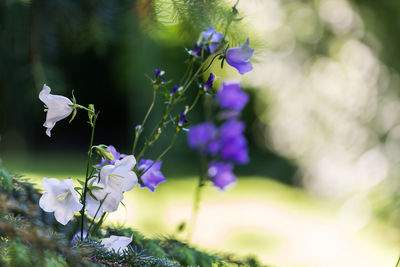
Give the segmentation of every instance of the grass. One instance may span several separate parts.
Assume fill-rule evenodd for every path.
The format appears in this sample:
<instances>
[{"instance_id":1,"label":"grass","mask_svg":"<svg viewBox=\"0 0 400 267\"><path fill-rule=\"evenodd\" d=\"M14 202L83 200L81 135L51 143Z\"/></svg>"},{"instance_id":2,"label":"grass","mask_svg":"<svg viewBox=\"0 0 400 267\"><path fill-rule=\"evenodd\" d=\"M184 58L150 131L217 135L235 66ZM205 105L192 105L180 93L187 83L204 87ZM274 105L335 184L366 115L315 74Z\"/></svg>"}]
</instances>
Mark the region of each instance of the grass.
<instances>
[{"instance_id":1,"label":"grass","mask_svg":"<svg viewBox=\"0 0 400 267\"><path fill-rule=\"evenodd\" d=\"M264 177L255 177L245 176L239 178L239 183L225 192L221 192L211 186L205 187L193 243L202 248L212 251L232 252L241 255L253 254L266 263L278 266L330 267L345 266L394 266L398 252L399 238L393 239L393 235L399 236L398 232L383 223L373 220L365 227L355 229L355 223L340 216L341 207L313 197L303 190L289 187ZM167 175L167 182L160 185L154 194L145 188L137 188L126 194L124 200L125 208L121 205L117 212L110 215L108 220L115 225L127 224L148 236L165 235L174 235L182 239L186 238L186 233L177 233L177 226L182 222L187 222L190 216L192 196L196 183L196 176L189 176L184 179L172 175ZM10 171L25 175L39 185L42 177L69 178L67 177L83 178L84 159L39 156L32 159L21 157L17 159L4 158L4 164Z\"/></svg>"}]
</instances>

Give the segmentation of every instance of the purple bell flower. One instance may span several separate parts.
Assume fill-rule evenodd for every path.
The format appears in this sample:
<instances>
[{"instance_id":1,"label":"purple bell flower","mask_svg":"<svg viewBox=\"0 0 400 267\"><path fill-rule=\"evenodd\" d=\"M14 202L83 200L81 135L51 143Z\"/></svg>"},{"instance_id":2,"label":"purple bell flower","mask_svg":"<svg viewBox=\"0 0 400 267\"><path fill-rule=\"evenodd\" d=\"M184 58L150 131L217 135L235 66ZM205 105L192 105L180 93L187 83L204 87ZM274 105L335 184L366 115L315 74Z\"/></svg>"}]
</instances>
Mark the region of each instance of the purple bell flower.
<instances>
[{"instance_id":1,"label":"purple bell flower","mask_svg":"<svg viewBox=\"0 0 400 267\"><path fill-rule=\"evenodd\" d=\"M189 121L186 120L186 116L187 108L186 108L182 110L178 123L178 126L181 127Z\"/></svg>"},{"instance_id":2,"label":"purple bell flower","mask_svg":"<svg viewBox=\"0 0 400 267\"><path fill-rule=\"evenodd\" d=\"M197 58L199 58L201 54L202 47L200 46L196 43L194 44L194 48L193 50L189 50L188 53L193 56Z\"/></svg>"},{"instance_id":3,"label":"purple bell flower","mask_svg":"<svg viewBox=\"0 0 400 267\"><path fill-rule=\"evenodd\" d=\"M215 78L215 75L211 72L205 84L204 83L204 88L203 86L204 91L209 91L207 90L213 87L213 83Z\"/></svg>"},{"instance_id":4,"label":"purple bell flower","mask_svg":"<svg viewBox=\"0 0 400 267\"><path fill-rule=\"evenodd\" d=\"M189 129L188 136L188 143L190 148L198 150L201 155L205 155L208 153L215 154L219 147L217 140L218 131L216 127L213 123L209 122L204 123L193 126Z\"/></svg>"},{"instance_id":5,"label":"purple bell flower","mask_svg":"<svg viewBox=\"0 0 400 267\"><path fill-rule=\"evenodd\" d=\"M119 153L115 148L115 147L111 145L107 147L107 150L113 155L114 159L115 160L108 160L104 158L101 158L101 162L95 166L102 167L105 165L114 165L117 159L118 160L119 160L125 157L127 155Z\"/></svg>"},{"instance_id":6,"label":"purple bell flower","mask_svg":"<svg viewBox=\"0 0 400 267\"><path fill-rule=\"evenodd\" d=\"M223 34L216 31L213 27L209 27L207 30L202 32L202 35L205 41L208 41L208 46L211 53L213 53L218 47L223 39ZM203 43L204 45L204 40Z\"/></svg>"},{"instance_id":7,"label":"purple bell flower","mask_svg":"<svg viewBox=\"0 0 400 267\"><path fill-rule=\"evenodd\" d=\"M170 96L173 96L177 91L179 87L179 84L176 84L173 88L170 93Z\"/></svg>"},{"instance_id":8,"label":"purple bell flower","mask_svg":"<svg viewBox=\"0 0 400 267\"><path fill-rule=\"evenodd\" d=\"M143 180L144 186L142 184L141 187L145 187L149 188L152 192L154 192L159 183L165 182L166 180L164 176L160 171L162 163L161 161L154 163L154 161L149 159L141 159L139 162L138 170L142 170L143 171L148 170L141 176L142 182Z\"/></svg>"},{"instance_id":9,"label":"purple bell flower","mask_svg":"<svg viewBox=\"0 0 400 267\"><path fill-rule=\"evenodd\" d=\"M223 88L219 90L217 94L217 98L219 102L221 108L230 109L234 110L241 111L247 103L249 99L248 95L242 90L241 91L241 87L240 83L232 83L228 84L224 83L222 87Z\"/></svg>"},{"instance_id":10,"label":"purple bell flower","mask_svg":"<svg viewBox=\"0 0 400 267\"><path fill-rule=\"evenodd\" d=\"M76 233L73 237L73 238L70 243L71 245L75 245L78 241L81 241L81 233L80 231ZM83 238L84 240L87 236L87 232L85 229L83 232Z\"/></svg>"},{"instance_id":11,"label":"purple bell flower","mask_svg":"<svg viewBox=\"0 0 400 267\"><path fill-rule=\"evenodd\" d=\"M249 38L247 38L246 42L242 45L234 48L228 49L226 53L226 62L233 67L237 69L239 73L243 75L244 74L252 70L253 68L252 64L249 61L251 57L252 57L254 53L253 49L249 47Z\"/></svg>"},{"instance_id":12,"label":"purple bell flower","mask_svg":"<svg viewBox=\"0 0 400 267\"><path fill-rule=\"evenodd\" d=\"M163 80L165 80L164 73L165 75L165 71L157 69L155 69L155 80L154 78L153 83L157 83L159 80L160 77Z\"/></svg>"},{"instance_id":13,"label":"purple bell flower","mask_svg":"<svg viewBox=\"0 0 400 267\"><path fill-rule=\"evenodd\" d=\"M236 182L237 181L235 176L232 171L233 169L233 165L229 163L226 163L213 161L209 164L208 169L208 174L209 176L212 180L214 185L220 189L223 190L228 186Z\"/></svg>"},{"instance_id":14,"label":"purple bell flower","mask_svg":"<svg viewBox=\"0 0 400 267\"><path fill-rule=\"evenodd\" d=\"M226 161L230 161L242 164L248 163L249 159L247 141L243 133L245 126L243 122L236 120L231 120L224 123L220 128L220 133L219 142L220 146L219 150L219 154L222 159Z\"/></svg>"}]
</instances>

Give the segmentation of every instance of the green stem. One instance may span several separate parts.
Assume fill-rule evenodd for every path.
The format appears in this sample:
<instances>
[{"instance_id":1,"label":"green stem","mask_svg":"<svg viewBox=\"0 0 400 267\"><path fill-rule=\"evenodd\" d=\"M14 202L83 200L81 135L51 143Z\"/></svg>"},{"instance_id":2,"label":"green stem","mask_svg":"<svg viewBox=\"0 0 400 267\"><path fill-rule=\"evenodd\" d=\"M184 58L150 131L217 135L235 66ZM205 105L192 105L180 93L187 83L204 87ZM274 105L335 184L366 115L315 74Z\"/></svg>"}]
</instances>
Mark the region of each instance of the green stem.
<instances>
[{"instance_id":1,"label":"green stem","mask_svg":"<svg viewBox=\"0 0 400 267\"><path fill-rule=\"evenodd\" d=\"M105 219L108 214L107 212L104 212L102 216L99 220L99 221L94 229L92 233L96 233L97 231L103 223Z\"/></svg>"},{"instance_id":2,"label":"green stem","mask_svg":"<svg viewBox=\"0 0 400 267\"><path fill-rule=\"evenodd\" d=\"M177 97L172 99L171 101L166 107L163 114L162 118L158 124L154 129L150 137L145 143L142 149L136 158L138 162L139 161L149 146L151 146L158 139L159 135L158 133L159 129L161 129L164 124L166 119L167 119L169 114L185 93L193 82L194 82L197 77L203 73L202 71L203 67L211 60L209 59L212 58L211 63L213 61L220 50L219 50L214 53L208 56L208 57L200 66L192 77L185 84L180 95ZM188 79L191 76L189 75ZM198 98L197 100L194 100L197 102Z\"/></svg>"},{"instance_id":3,"label":"green stem","mask_svg":"<svg viewBox=\"0 0 400 267\"><path fill-rule=\"evenodd\" d=\"M200 173L198 182L197 186L195 190L190 221L188 227L188 233L187 238L188 242L190 242L194 233L197 221L198 214L200 206L202 188L204 187L206 179L207 179L207 160L205 157L201 157L200 162Z\"/></svg>"},{"instance_id":4,"label":"green stem","mask_svg":"<svg viewBox=\"0 0 400 267\"><path fill-rule=\"evenodd\" d=\"M89 236L90 235L91 236L92 234L90 232L91 229L94 224L95 219L103 204L108 195L108 193L100 202L100 204L92 220L87 232Z\"/></svg>"},{"instance_id":5,"label":"green stem","mask_svg":"<svg viewBox=\"0 0 400 267\"><path fill-rule=\"evenodd\" d=\"M158 157L153 163L138 176L139 179L157 162L161 160L164 155L174 146L177 136L180 130L178 128L175 132L175 133L170 144Z\"/></svg>"},{"instance_id":6,"label":"green stem","mask_svg":"<svg viewBox=\"0 0 400 267\"><path fill-rule=\"evenodd\" d=\"M395 266L396 267L398 267L400 263L400 255Z\"/></svg>"},{"instance_id":7,"label":"green stem","mask_svg":"<svg viewBox=\"0 0 400 267\"><path fill-rule=\"evenodd\" d=\"M153 95L152 102L146 114L140 127L142 128L138 131L137 129L135 133L135 138L132 150L132 155L134 154L137 144L138 141L141 134L143 130L143 128L153 108L155 104L156 98L156 90L154 87L153 91Z\"/></svg>"},{"instance_id":8,"label":"green stem","mask_svg":"<svg viewBox=\"0 0 400 267\"><path fill-rule=\"evenodd\" d=\"M203 92L202 89L199 89L198 94L197 94L195 99L192 104L188 109L186 113L186 115L194 108Z\"/></svg>"},{"instance_id":9,"label":"green stem","mask_svg":"<svg viewBox=\"0 0 400 267\"><path fill-rule=\"evenodd\" d=\"M96 120L97 118L97 114L95 114L93 120L93 122L91 122L92 131L91 132L91 136L88 154L88 158L86 172L85 185L83 191L83 206L81 212L81 240L83 240L84 217L85 213L86 198L86 194L88 181L90 177L89 176L90 166L92 154L92 149L94 137L95 127Z\"/></svg>"}]
</instances>

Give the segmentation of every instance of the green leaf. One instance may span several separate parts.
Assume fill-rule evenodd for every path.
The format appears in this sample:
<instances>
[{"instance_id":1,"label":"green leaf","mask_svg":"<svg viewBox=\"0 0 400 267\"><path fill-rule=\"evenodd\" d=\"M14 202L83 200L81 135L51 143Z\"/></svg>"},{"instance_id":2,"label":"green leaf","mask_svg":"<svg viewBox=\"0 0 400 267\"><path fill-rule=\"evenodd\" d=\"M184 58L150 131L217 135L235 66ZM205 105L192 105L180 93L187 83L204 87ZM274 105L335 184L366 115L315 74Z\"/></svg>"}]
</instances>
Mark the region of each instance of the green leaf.
<instances>
[{"instance_id":1,"label":"green leaf","mask_svg":"<svg viewBox=\"0 0 400 267\"><path fill-rule=\"evenodd\" d=\"M91 190L89 190L89 195L94 199L97 201L98 201L98 200L93 194Z\"/></svg>"}]
</instances>

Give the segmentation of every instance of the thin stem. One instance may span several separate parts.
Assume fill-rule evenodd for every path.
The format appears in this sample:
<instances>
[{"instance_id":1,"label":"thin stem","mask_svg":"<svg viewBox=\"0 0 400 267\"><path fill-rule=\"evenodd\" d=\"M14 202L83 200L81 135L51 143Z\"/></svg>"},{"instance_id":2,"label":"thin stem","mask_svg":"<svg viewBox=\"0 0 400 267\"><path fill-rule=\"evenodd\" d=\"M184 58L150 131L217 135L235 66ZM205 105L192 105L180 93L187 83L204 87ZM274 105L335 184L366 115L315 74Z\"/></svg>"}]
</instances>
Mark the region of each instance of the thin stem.
<instances>
[{"instance_id":1,"label":"thin stem","mask_svg":"<svg viewBox=\"0 0 400 267\"><path fill-rule=\"evenodd\" d=\"M158 157L151 165L140 174L138 178L142 177L156 162L160 161L165 154L174 146L177 136L180 130L178 128L175 132L175 133L170 144Z\"/></svg>"},{"instance_id":2,"label":"thin stem","mask_svg":"<svg viewBox=\"0 0 400 267\"><path fill-rule=\"evenodd\" d=\"M103 223L108 214L107 212L104 212L102 216L94 229L92 233L96 233L99 228Z\"/></svg>"},{"instance_id":3,"label":"thin stem","mask_svg":"<svg viewBox=\"0 0 400 267\"><path fill-rule=\"evenodd\" d=\"M140 130L135 130L135 138L132 150L132 155L134 154L137 144L138 141L141 134L143 130L143 128L153 108L155 104L156 98L156 90L154 87L153 91L153 95L152 102L146 114L140 127L142 128Z\"/></svg>"},{"instance_id":4,"label":"thin stem","mask_svg":"<svg viewBox=\"0 0 400 267\"><path fill-rule=\"evenodd\" d=\"M95 219L103 204L108 195L108 193L100 202L100 204L92 220L87 232L89 236L90 235L91 237L90 231L94 223Z\"/></svg>"},{"instance_id":5,"label":"thin stem","mask_svg":"<svg viewBox=\"0 0 400 267\"><path fill-rule=\"evenodd\" d=\"M151 146L158 138L160 134L158 132L164 124L166 119L168 118L168 115L174 107L179 101L197 77L202 74L202 70L205 65L206 65L210 58L214 57L219 51L218 49L218 51L208 56L208 57L199 67L195 73L185 84L180 95L177 97L172 99L172 100L166 107L163 114L162 118L158 124L154 129L150 137L145 143L142 149L137 157L138 162L149 146ZM210 61L212 62L215 58L214 58ZM188 79L191 76L189 75Z\"/></svg>"},{"instance_id":6,"label":"thin stem","mask_svg":"<svg viewBox=\"0 0 400 267\"><path fill-rule=\"evenodd\" d=\"M203 92L202 93L202 89L199 89L198 94L197 94L195 99L192 104L188 109L186 113L186 115L194 108L200 98L200 96L201 96Z\"/></svg>"},{"instance_id":7,"label":"thin stem","mask_svg":"<svg viewBox=\"0 0 400 267\"><path fill-rule=\"evenodd\" d=\"M207 170L206 166L207 164L207 160L205 157L201 157L200 162L200 171L199 178L197 186L195 190L193 201L192 210L190 220L188 227L188 233L187 238L188 242L190 242L193 236L195 229L197 221L198 214L200 206L202 189L204 187L206 179L207 179Z\"/></svg>"},{"instance_id":8,"label":"thin stem","mask_svg":"<svg viewBox=\"0 0 400 267\"><path fill-rule=\"evenodd\" d=\"M398 267L400 263L400 255L395 266L396 267Z\"/></svg>"},{"instance_id":9,"label":"thin stem","mask_svg":"<svg viewBox=\"0 0 400 267\"><path fill-rule=\"evenodd\" d=\"M91 127L92 127L90 143L88 153L88 158L86 172L85 185L83 191L83 206L81 212L81 240L83 240L84 216L85 212L86 201L87 183L88 185L90 166L92 154L92 149L94 137L95 127L96 120L97 118L97 114L95 114L91 123Z\"/></svg>"}]
</instances>

